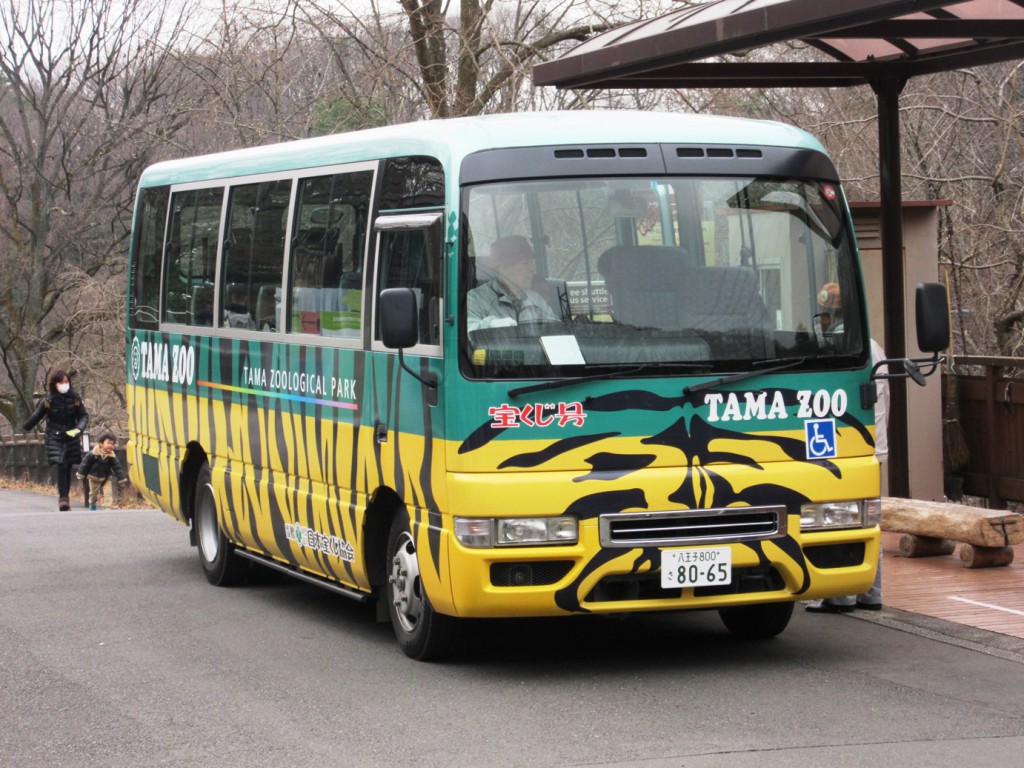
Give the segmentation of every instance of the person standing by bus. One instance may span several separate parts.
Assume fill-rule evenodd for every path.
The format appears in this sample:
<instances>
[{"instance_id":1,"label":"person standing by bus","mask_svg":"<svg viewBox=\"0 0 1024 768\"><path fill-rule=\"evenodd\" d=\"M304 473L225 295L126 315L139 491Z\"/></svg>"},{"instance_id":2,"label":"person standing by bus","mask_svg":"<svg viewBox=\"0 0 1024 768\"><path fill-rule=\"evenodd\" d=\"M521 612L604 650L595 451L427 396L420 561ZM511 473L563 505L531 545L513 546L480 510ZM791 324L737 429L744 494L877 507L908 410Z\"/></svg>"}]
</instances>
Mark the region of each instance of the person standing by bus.
<instances>
[{"instance_id":1,"label":"person standing by bus","mask_svg":"<svg viewBox=\"0 0 1024 768\"><path fill-rule=\"evenodd\" d=\"M807 605L806 610L812 613L844 613L859 609L873 611L882 610L882 553L880 548L877 570L873 584L865 593L821 600ZM887 465L888 451L887 430L889 406L889 389L887 379L875 378L876 391L875 416L875 454L880 466L882 495L886 494L888 485L887 478ZM876 365L886 358L884 350L878 342L871 338L870 343L871 348L872 364Z\"/></svg>"},{"instance_id":2,"label":"person standing by bus","mask_svg":"<svg viewBox=\"0 0 1024 768\"><path fill-rule=\"evenodd\" d=\"M46 395L23 426L24 431L29 431L45 418L46 422L44 442L49 464L55 467L55 478L59 499L59 510L70 511L70 486L72 474L82 458L80 435L88 423L88 414L80 396L71 388L69 376L65 370L58 369L51 374Z\"/></svg>"}]
</instances>

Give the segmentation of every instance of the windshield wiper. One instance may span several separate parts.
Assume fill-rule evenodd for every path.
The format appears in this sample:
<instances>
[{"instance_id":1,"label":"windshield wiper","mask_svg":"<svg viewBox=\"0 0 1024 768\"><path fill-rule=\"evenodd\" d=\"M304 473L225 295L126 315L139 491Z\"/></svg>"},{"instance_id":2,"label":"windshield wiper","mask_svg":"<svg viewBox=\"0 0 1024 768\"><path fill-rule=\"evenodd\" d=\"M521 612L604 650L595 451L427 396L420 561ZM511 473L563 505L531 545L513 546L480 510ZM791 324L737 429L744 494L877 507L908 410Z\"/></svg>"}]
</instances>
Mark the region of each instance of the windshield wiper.
<instances>
[{"instance_id":1,"label":"windshield wiper","mask_svg":"<svg viewBox=\"0 0 1024 768\"><path fill-rule=\"evenodd\" d=\"M650 372L657 369L664 369L667 376L671 375L670 370L682 368L691 370L709 367L706 363L667 363L656 366L652 365L641 365L626 369L619 369L593 375L551 380L532 385L510 388L507 393L509 397L516 397L523 394L553 389L596 381L626 378L646 372Z\"/></svg>"},{"instance_id":2,"label":"windshield wiper","mask_svg":"<svg viewBox=\"0 0 1024 768\"><path fill-rule=\"evenodd\" d=\"M726 384L733 383L781 371L798 366L807 361L806 357L779 360L781 359L758 361L762 364L769 363L779 363L767 368L745 371L696 384L684 387L683 394L687 396L694 393L710 389Z\"/></svg>"}]
</instances>

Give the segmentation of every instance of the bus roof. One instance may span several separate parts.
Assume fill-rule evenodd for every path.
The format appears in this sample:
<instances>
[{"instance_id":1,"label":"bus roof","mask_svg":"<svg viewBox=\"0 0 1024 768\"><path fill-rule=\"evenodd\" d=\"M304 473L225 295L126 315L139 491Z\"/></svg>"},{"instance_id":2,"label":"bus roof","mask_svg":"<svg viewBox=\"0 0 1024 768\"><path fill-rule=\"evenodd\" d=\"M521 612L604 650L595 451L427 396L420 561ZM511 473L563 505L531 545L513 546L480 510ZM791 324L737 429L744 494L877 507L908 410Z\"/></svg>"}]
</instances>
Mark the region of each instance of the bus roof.
<instances>
[{"instance_id":1,"label":"bus roof","mask_svg":"<svg viewBox=\"0 0 1024 768\"><path fill-rule=\"evenodd\" d=\"M483 149L574 144L622 143L624 139L638 143L688 143L756 145L802 148L824 151L819 142L804 131L782 123L726 117L661 112L593 110L513 113L417 122L256 147L162 162L145 169L139 185L145 187L296 170L400 156L429 155L453 167L465 156Z\"/></svg>"}]
</instances>

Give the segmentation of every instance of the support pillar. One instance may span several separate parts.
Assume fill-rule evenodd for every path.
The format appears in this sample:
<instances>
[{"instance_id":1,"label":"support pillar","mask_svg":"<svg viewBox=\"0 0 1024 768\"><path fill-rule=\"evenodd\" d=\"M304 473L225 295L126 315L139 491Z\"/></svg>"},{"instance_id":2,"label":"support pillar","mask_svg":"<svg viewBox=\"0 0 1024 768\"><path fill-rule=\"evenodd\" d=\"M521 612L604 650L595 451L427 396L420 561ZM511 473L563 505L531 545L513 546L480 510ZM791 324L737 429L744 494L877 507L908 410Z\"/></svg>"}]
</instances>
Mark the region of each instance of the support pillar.
<instances>
[{"instance_id":1,"label":"support pillar","mask_svg":"<svg viewBox=\"0 0 1024 768\"><path fill-rule=\"evenodd\" d=\"M902 210L902 189L900 147L899 98L906 81L902 79L887 79L873 82L872 87L877 96L879 121L879 147L883 296L886 324L884 346L887 357L903 357L907 355ZM907 402L907 380L893 378L889 383L888 447L889 494L896 497L910 497L909 476Z\"/></svg>"}]
</instances>

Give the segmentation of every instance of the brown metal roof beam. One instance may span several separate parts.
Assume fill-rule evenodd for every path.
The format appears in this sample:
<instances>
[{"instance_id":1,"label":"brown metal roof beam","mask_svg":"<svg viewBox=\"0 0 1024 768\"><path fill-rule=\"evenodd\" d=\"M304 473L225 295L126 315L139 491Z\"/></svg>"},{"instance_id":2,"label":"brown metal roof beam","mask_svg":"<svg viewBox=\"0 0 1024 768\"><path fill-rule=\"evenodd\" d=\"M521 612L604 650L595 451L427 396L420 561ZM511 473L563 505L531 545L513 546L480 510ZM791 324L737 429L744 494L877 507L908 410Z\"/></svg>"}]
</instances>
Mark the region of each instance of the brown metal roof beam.
<instances>
[{"instance_id":1,"label":"brown metal roof beam","mask_svg":"<svg viewBox=\"0 0 1024 768\"><path fill-rule=\"evenodd\" d=\"M556 60L534 66L534 82L538 85L556 85L563 88L593 87L596 82L607 81L609 77L648 72L662 65L677 62L681 52L691 61L792 39L815 37L841 36L841 30L911 13L923 12L956 4L956 0L791 0L783 4L734 13L671 29L671 14L631 26L619 34L614 31L603 34L610 41L606 47L590 48L584 43L585 53L570 53ZM668 26L668 31L643 36L643 27L652 22ZM623 40L634 35L637 39Z\"/></svg>"},{"instance_id":2,"label":"brown metal roof beam","mask_svg":"<svg viewBox=\"0 0 1024 768\"><path fill-rule=\"evenodd\" d=\"M745 78L741 80L719 79L668 78L660 79L654 76L649 77L637 76L636 78L624 79L606 82L596 82L592 85L588 85L587 89L615 88L620 89L675 89L720 88L766 88L805 87L842 88L866 84L862 78L855 81L823 78L803 78L790 80L768 77L755 79Z\"/></svg>"},{"instance_id":3,"label":"brown metal roof beam","mask_svg":"<svg viewBox=\"0 0 1024 768\"><path fill-rule=\"evenodd\" d=\"M900 73L892 74L893 62L882 63L824 62L699 62L695 63L683 63L635 74L604 78L601 84L589 87L675 87L765 87L784 85L798 85L802 87L821 85L828 87L858 85L886 76L900 77ZM642 82L655 84L651 85L638 85Z\"/></svg>"},{"instance_id":4,"label":"brown metal roof beam","mask_svg":"<svg viewBox=\"0 0 1024 768\"><path fill-rule=\"evenodd\" d=\"M857 39L874 38L884 39L903 38L944 38L961 39L984 38L989 39L1024 38L1024 21L1017 20L965 19L892 19L884 21L849 27L830 33L815 34L804 39L818 39L841 38Z\"/></svg>"},{"instance_id":5,"label":"brown metal roof beam","mask_svg":"<svg viewBox=\"0 0 1024 768\"><path fill-rule=\"evenodd\" d=\"M905 61L906 71L912 76L932 74L958 69L997 63L1024 58L1024 40L1014 40L1000 43L954 49L946 52L925 54Z\"/></svg>"},{"instance_id":6,"label":"brown metal roof beam","mask_svg":"<svg viewBox=\"0 0 1024 768\"><path fill-rule=\"evenodd\" d=\"M594 78L587 88L693 88L716 87L738 88L793 87L848 87L886 79L903 80L915 76L1024 58L1024 41L1009 41L984 47L972 46L914 57L866 62L707 62L681 63L632 74Z\"/></svg>"}]
</instances>

